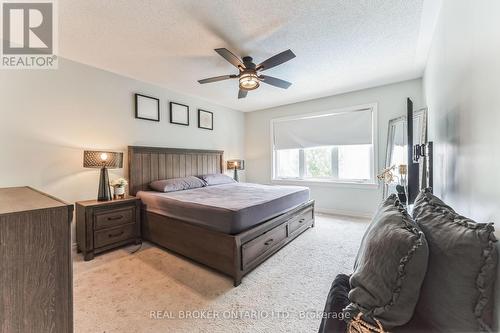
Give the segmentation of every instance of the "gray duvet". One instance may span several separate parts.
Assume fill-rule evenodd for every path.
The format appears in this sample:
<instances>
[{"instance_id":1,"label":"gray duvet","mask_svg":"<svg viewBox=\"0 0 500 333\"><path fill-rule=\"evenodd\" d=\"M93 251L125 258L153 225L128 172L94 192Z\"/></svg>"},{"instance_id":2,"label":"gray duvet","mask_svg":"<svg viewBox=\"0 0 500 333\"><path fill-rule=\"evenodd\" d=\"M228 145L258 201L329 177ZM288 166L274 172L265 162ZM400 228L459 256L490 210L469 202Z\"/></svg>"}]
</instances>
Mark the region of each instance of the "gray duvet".
<instances>
[{"instance_id":1,"label":"gray duvet","mask_svg":"<svg viewBox=\"0 0 500 333\"><path fill-rule=\"evenodd\" d=\"M309 200L309 189L305 187L293 186L273 186L248 183L232 183L167 193L149 191L141 191L137 193L148 211L193 223L213 230L229 234L237 234L265 221L281 214Z\"/></svg>"}]
</instances>

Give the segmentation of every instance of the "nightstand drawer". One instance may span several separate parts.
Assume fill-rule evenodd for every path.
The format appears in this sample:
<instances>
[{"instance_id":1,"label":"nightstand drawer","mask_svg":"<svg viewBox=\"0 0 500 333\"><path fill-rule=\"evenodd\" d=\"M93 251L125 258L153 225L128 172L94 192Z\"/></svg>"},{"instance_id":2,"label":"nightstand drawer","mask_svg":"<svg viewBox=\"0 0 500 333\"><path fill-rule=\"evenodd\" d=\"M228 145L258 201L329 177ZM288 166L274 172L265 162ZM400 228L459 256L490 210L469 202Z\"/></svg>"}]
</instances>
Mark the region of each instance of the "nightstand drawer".
<instances>
[{"instance_id":1,"label":"nightstand drawer","mask_svg":"<svg viewBox=\"0 0 500 333\"><path fill-rule=\"evenodd\" d=\"M132 223L133 224L129 224L113 228L106 229L95 231L94 238L94 243L96 248L102 247L108 245L118 242L136 237L135 231L136 229L136 225Z\"/></svg>"},{"instance_id":2,"label":"nightstand drawer","mask_svg":"<svg viewBox=\"0 0 500 333\"><path fill-rule=\"evenodd\" d=\"M131 223L135 221L135 207L121 207L123 208L111 209L107 209L100 212L95 212L95 219L94 228L95 230Z\"/></svg>"}]
</instances>

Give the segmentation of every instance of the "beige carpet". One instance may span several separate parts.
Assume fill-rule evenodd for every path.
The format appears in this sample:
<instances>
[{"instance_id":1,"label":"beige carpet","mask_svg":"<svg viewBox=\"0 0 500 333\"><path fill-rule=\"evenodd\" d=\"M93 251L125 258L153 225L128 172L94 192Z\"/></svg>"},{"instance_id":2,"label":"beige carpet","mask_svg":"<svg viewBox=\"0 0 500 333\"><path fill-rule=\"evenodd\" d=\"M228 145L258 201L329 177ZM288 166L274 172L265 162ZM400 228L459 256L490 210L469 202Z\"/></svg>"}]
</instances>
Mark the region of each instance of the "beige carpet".
<instances>
[{"instance_id":1,"label":"beige carpet","mask_svg":"<svg viewBox=\"0 0 500 333\"><path fill-rule=\"evenodd\" d=\"M337 273L350 273L360 240L367 225L367 220L319 215L316 221L316 227L307 231L245 277L239 287L234 288L230 278L149 244L144 244L142 249L134 254L129 253L137 246L131 246L98 256L92 261L85 263L80 255L74 255L74 309L76 333L121 332L310 332L317 332L321 320L320 316L331 283Z\"/></svg>"}]
</instances>

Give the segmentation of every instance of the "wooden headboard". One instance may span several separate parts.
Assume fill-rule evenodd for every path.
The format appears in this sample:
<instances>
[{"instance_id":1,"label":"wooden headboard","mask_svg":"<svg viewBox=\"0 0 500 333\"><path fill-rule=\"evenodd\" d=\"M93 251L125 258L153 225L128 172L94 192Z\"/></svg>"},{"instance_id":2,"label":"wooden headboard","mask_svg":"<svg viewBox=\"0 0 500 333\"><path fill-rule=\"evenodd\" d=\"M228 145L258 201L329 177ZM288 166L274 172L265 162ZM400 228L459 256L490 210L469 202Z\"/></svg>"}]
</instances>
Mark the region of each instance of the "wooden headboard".
<instances>
[{"instance_id":1,"label":"wooden headboard","mask_svg":"<svg viewBox=\"0 0 500 333\"><path fill-rule=\"evenodd\" d=\"M205 174L220 173L224 172L224 164L223 151L215 150L184 149L136 146L128 146L128 153L129 183L129 194L134 195L141 190L148 190L151 182L155 180L183 177L192 175L196 176Z\"/></svg>"}]
</instances>

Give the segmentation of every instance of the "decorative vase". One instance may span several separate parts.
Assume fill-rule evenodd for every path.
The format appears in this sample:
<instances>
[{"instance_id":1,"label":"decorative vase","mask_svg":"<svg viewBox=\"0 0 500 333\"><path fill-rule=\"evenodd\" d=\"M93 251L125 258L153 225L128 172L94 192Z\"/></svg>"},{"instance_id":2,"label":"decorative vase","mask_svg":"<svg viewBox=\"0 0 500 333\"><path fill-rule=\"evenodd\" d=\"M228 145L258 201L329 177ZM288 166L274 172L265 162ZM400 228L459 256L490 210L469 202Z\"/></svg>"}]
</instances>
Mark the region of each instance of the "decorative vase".
<instances>
[{"instance_id":1,"label":"decorative vase","mask_svg":"<svg viewBox=\"0 0 500 333\"><path fill-rule=\"evenodd\" d=\"M118 186L114 187L114 192L115 198L124 198L125 194L125 187L123 186Z\"/></svg>"}]
</instances>

